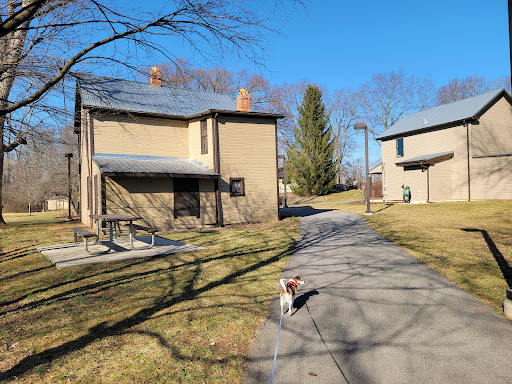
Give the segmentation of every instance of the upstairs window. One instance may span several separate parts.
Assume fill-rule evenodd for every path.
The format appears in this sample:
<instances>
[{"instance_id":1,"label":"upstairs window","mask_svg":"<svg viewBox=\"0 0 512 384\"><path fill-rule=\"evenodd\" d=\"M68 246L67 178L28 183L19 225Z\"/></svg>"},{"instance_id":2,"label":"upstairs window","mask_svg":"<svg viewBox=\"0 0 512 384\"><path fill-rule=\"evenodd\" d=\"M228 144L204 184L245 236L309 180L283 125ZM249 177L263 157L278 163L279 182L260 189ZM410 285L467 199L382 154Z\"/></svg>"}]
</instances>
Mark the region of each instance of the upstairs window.
<instances>
[{"instance_id":1,"label":"upstairs window","mask_svg":"<svg viewBox=\"0 0 512 384\"><path fill-rule=\"evenodd\" d=\"M396 143L397 157L403 157L404 155L403 142L403 138L401 138L396 140Z\"/></svg>"},{"instance_id":2,"label":"upstairs window","mask_svg":"<svg viewBox=\"0 0 512 384\"><path fill-rule=\"evenodd\" d=\"M230 196L245 196L245 187L244 178L230 178Z\"/></svg>"},{"instance_id":3,"label":"upstairs window","mask_svg":"<svg viewBox=\"0 0 512 384\"><path fill-rule=\"evenodd\" d=\"M201 141L201 154L208 154L208 146L207 127L207 122L206 120L202 120L200 121Z\"/></svg>"}]
</instances>

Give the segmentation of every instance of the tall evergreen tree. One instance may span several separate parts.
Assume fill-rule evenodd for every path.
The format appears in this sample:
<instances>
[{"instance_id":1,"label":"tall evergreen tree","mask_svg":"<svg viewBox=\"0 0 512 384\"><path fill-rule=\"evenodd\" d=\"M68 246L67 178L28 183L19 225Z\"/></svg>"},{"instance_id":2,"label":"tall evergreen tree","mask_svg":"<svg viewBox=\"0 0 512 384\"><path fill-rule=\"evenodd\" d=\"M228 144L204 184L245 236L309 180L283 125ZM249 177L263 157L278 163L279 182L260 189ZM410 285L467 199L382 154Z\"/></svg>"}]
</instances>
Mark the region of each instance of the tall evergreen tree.
<instances>
[{"instance_id":1,"label":"tall evergreen tree","mask_svg":"<svg viewBox=\"0 0 512 384\"><path fill-rule=\"evenodd\" d=\"M308 85L305 91L302 102L298 109L299 115L297 120L298 124L294 129L295 142L289 151L288 156L291 162L291 176L295 183L294 190L298 195L323 195L332 191L335 183L336 168L333 161L334 155L334 144L331 138L332 134L325 108L322 99L322 94L318 86Z\"/></svg>"}]
</instances>

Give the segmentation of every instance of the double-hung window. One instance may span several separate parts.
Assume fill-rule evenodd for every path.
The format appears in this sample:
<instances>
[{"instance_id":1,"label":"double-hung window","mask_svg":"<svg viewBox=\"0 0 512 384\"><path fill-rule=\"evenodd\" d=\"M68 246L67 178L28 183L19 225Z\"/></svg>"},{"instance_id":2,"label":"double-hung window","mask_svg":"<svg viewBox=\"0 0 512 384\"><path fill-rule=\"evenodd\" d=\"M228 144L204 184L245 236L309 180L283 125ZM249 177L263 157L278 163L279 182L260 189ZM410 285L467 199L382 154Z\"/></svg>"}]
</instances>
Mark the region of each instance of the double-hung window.
<instances>
[{"instance_id":1,"label":"double-hung window","mask_svg":"<svg viewBox=\"0 0 512 384\"><path fill-rule=\"evenodd\" d=\"M403 139L404 138L398 138L400 139L396 139L396 149L397 157L402 157L404 156Z\"/></svg>"},{"instance_id":2,"label":"double-hung window","mask_svg":"<svg viewBox=\"0 0 512 384\"><path fill-rule=\"evenodd\" d=\"M201 154L208 154L208 146L207 127L207 120L202 120L200 121L201 147Z\"/></svg>"}]
</instances>

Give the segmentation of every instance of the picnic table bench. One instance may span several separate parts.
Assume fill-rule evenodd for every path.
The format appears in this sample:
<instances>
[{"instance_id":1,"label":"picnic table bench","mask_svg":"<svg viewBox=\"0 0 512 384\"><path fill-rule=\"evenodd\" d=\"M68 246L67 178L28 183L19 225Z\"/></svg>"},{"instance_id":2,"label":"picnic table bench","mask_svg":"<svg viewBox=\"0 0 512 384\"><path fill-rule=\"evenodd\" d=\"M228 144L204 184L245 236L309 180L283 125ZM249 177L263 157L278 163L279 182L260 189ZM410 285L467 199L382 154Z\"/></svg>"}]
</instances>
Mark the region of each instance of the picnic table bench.
<instances>
[{"instance_id":1,"label":"picnic table bench","mask_svg":"<svg viewBox=\"0 0 512 384\"><path fill-rule=\"evenodd\" d=\"M154 245L155 239L155 235L158 231L158 229L150 227L140 225L136 224L131 224L130 241L130 247L133 249L148 249L153 247ZM133 244L133 240L136 240L136 232L137 230L144 231L150 234L151 234L151 244L147 246L135 247Z\"/></svg>"},{"instance_id":2,"label":"picnic table bench","mask_svg":"<svg viewBox=\"0 0 512 384\"><path fill-rule=\"evenodd\" d=\"M70 229L74 232L74 240L75 244L78 244L78 236L82 237L85 250L90 254L94 255L107 253L110 251L111 247L109 245L107 250L99 251L90 251L88 248L89 244L87 240L89 238L95 237L96 239L95 243L93 244L98 244L99 239L96 233L92 232L80 227L74 227Z\"/></svg>"}]
</instances>

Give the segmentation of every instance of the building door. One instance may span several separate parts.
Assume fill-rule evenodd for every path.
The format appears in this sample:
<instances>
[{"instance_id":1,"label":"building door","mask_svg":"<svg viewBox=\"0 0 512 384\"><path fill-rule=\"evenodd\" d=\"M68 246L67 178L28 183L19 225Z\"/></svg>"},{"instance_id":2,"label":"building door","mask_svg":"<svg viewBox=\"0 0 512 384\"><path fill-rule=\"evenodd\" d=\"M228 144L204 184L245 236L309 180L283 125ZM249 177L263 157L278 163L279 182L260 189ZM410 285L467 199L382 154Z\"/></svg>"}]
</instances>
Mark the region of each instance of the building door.
<instances>
[{"instance_id":1,"label":"building door","mask_svg":"<svg viewBox=\"0 0 512 384\"><path fill-rule=\"evenodd\" d=\"M187 216L194 216L200 219L200 204L199 183L199 179L195 178L177 178L173 180L174 182L174 216L175 218Z\"/></svg>"}]
</instances>

